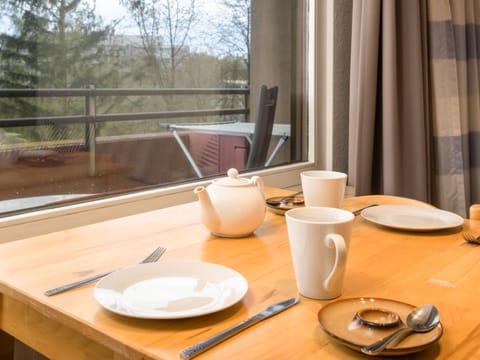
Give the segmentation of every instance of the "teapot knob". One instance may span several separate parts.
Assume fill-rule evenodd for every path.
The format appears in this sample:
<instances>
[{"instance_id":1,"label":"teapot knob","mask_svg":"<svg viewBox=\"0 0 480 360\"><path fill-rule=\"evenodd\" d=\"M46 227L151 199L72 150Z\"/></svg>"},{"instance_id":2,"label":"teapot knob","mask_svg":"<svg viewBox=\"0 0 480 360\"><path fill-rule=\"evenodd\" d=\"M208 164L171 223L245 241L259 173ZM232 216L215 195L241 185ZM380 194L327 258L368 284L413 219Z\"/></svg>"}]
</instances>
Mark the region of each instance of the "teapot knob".
<instances>
[{"instance_id":1,"label":"teapot knob","mask_svg":"<svg viewBox=\"0 0 480 360\"><path fill-rule=\"evenodd\" d=\"M228 177L233 178L237 178L239 174L237 169L233 168L232 168L230 169L229 169L227 173Z\"/></svg>"}]
</instances>

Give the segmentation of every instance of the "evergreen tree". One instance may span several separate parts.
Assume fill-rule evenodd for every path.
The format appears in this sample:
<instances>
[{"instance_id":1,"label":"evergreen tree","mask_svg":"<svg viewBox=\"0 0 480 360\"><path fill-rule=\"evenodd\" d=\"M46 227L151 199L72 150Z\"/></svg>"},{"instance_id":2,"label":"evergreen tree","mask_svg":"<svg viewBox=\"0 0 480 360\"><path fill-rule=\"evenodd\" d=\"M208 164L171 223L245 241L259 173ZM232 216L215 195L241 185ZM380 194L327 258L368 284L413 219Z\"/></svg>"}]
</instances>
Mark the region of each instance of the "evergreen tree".
<instances>
[{"instance_id":1,"label":"evergreen tree","mask_svg":"<svg viewBox=\"0 0 480 360\"><path fill-rule=\"evenodd\" d=\"M104 26L94 12L94 7L84 0L11 0L0 4L4 17L10 20L10 30L0 34L0 88L80 88L90 84L102 87L114 87L118 82L114 51L107 46L109 37L113 34L114 25ZM82 98L10 99L0 101L0 117L6 118L10 117L83 114L84 102Z\"/></svg>"}]
</instances>

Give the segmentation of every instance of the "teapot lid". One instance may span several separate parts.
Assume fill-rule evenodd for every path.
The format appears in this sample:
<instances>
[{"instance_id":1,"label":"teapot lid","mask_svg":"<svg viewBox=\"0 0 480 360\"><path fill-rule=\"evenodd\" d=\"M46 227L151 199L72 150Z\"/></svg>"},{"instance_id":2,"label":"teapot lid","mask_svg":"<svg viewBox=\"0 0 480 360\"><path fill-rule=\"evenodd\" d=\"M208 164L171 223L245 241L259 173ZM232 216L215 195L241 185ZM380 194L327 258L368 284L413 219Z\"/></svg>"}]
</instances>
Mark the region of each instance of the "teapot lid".
<instances>
[{"instance_id":1,"label":"teapot lid","mask_svg":"<svg viewBox=\"0 0 480 360\"><path fill-rule=\"evenodd\" d=\"M214 184L224 186L240 186L251 185L251 181L245 178L243 178L239 177L238 169L232 168L228 170L226 178L216 179L213 182Z\"/></svg>"}]
</instances>

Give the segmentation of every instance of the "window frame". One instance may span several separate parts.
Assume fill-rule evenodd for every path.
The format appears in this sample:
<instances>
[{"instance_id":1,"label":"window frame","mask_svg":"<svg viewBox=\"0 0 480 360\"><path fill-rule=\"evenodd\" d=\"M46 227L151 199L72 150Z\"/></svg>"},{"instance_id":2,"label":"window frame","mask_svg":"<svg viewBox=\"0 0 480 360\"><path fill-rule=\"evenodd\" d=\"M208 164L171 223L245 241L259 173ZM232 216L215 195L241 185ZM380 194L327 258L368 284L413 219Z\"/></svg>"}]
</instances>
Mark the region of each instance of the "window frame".
<instances>
[{"instance_id":1,"label":"window frame","mask_svg":"<svg viewBox=\"0 0 480 360\"><path fill-rule=\"evenodd\" d=\"M286 188L300 185L300 173L305 170L318 168L331 169L333 164L332 148L333 124L333 99L331 95L334 81L329 74L333 74L333 32L334 0L321 1L323 2L309 1L308 71L310 75L308 83L308 124L306 137L308 142L307 161L243 174L245 176L257 175L262 177L266 186ZM97 222L154 210L197 200L192 190L197 186L210 184L210 180L206 179L184 184L122 195L49 209L41 210L3 218L0 219L0 242L6 242Z\"/></svg>"}]
</instances>

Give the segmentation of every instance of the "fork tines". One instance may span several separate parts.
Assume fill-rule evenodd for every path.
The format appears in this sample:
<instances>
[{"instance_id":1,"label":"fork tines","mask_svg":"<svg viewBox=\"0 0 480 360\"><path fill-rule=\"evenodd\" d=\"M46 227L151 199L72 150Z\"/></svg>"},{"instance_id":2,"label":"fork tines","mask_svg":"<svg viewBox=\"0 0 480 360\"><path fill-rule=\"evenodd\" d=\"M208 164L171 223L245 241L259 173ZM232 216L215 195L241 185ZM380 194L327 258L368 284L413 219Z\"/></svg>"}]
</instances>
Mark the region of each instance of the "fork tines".
<instances>
[{"instance_id":1,"label":"fork tines","mask_svg":"<svg viewBox=\"0 0 480 360\"><path fill-rule=\"evenodd\" d=\"M148 256L142 261L142 263L146 263L155 262L161 257L166 250L166 248L160 247L158 247Z\"/></svg>"},{"instance_id":2,"label":"fork tines","mask_svg":"<svg viewBox=\"0 0 480 360\"><path fill-rule=\"evenodd\" d=\"M476 237L472 234L468 232L465 232L461 235L463 235L463 237L467 242L475 244L480 244L480 237Z\"/></svg>"}]
</instances>

